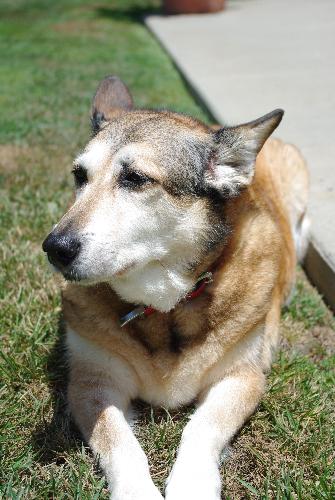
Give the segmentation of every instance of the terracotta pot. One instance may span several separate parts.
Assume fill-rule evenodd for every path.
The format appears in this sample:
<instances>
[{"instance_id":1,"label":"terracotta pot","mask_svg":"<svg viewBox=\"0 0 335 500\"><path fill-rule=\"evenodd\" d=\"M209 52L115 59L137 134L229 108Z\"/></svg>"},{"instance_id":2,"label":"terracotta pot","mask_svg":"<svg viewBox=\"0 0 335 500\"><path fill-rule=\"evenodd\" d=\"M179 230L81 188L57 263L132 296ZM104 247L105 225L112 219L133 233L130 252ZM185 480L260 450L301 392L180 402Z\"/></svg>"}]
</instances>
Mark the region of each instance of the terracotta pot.
<instances>
[{"instance_id":1,"label":"terracotta pot","mask_svg":"<svg viewBox=\"0 0 335 500\"><path fill-rule=\"evenodd\" d=\"M164 0L163 4L165 13L170 14L180 14L197 13L216 12L222 10L224 7L225 0Z\"/></svg>"}]
</instances>

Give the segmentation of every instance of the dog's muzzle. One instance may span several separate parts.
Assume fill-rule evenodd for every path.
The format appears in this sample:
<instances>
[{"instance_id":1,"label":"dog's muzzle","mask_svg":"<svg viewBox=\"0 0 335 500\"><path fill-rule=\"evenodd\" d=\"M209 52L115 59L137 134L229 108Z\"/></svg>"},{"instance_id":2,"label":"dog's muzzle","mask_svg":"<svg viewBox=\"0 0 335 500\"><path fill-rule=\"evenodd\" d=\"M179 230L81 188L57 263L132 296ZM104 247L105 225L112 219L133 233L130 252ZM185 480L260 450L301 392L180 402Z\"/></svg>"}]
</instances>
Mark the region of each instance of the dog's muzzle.
<instances>
[{"instance_id":1,"label":"dog's muzzle","mask_svg":"<svg viewBox=\"0 0 335 500\"><path fill-rule=\"evenodd\" d=\"M70 266L78 255L80 251L81 245L80 240L70 233L61 233L51 232L44 241L42 245L43 250L46 252L50 263L60 270L64 270Z\"/></svg>"}]
</instances>

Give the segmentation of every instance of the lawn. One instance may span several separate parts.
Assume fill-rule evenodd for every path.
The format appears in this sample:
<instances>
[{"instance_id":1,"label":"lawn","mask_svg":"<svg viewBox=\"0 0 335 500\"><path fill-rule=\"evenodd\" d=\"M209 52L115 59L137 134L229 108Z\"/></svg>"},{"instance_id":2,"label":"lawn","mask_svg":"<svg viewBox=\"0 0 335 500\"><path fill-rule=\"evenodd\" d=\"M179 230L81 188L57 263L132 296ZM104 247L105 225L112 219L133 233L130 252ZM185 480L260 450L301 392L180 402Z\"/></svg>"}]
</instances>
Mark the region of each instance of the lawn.
<instances>
[{"instance_id":1,"label":"lawn","mask_svg":"<svg viewBox=\"0 0 335 500\"><path fill-rule=\"evenodd\" d=\"M63 354L59 295L55 278L50 274L40 242L63 212L71 197L72 180L69 173L73 156L84 144L89 132L88 116L91 98L98 82L107 74L116 73L128 83L138 106L174 108L208 121L206 113L194 100L182 79L167 56L141 23L141 15L159 9L157 0L57 0L2 0L0 7L1 120L0 137L0 297L1 349L0 358L1 382L0 389L1 461L0 498L10 499L29 498L85 499L108 498L104 480L90 453L67 415L65 402L66 364ZM282 348L269 379L269 389L258 410L225 453L222 469L225 498L331 499L335 497L333 441L335 344L334 318L300 270L296 294L282 321ZM136 432L148 456L154 480L161 487L173 461L182 429L190 410L171 413L138 404Z\"/></svg>"}]
</instances>

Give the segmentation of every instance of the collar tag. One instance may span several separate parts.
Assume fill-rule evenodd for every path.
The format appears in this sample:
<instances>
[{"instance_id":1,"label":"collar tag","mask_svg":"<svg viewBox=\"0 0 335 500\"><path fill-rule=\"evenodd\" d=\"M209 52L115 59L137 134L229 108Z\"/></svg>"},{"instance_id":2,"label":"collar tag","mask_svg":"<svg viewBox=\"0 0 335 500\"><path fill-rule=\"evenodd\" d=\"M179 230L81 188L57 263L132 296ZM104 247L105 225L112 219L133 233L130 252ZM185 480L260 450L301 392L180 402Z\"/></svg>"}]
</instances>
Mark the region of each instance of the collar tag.
<instances>
[{"instance_id":1,"label":"collar tag","mask_svg":"<svg viewBox=\"0 0 335 500\"><path fill-rule=\"evenodd\" d=\"M120 326L122 327L124 326L133 320L144 315L145 313L145 306L139 306L134 309L122 317L120 319Z\"/></svg>"}]
</instances>

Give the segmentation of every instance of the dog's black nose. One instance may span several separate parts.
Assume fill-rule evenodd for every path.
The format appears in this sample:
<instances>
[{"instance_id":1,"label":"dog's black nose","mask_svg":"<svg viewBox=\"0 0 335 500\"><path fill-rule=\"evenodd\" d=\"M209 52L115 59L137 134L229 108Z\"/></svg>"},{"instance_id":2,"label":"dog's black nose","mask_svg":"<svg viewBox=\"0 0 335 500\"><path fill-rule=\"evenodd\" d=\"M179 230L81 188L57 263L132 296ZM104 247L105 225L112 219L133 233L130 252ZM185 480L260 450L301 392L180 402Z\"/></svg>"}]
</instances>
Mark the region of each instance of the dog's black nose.
<instances>
[{"instance_id":1,"label":"dog's black nose","mask_svg":"<svg viewBox=\"0 0 335 500\"><path fill-rule=\"evenodd\" d=\"M57 267L65 267L69 265L75 258L78 254L80 249L80 241L76 238L70 233L64 234L59 234L51 232L44 241L42 245L43 250L47 253L50 262Z\"/></svg>"}]
</instances>

